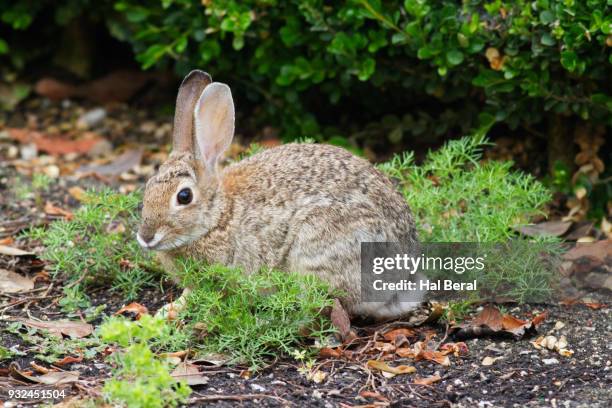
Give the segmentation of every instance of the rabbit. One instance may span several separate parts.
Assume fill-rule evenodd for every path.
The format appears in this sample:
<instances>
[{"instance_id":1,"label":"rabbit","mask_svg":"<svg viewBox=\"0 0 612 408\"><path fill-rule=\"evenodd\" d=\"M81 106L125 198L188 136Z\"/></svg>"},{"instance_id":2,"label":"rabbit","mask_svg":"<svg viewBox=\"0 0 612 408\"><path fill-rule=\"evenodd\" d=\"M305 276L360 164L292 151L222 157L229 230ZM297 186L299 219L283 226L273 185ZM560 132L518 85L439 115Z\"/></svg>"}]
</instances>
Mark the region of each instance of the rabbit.
<instances>
[{"instance_id":1,"label":"rabbit","mask_svg":"<svg viewBox=\"0 0 612 408\"><path fill-rule=\"evenodd\" d=\"M163 267L172 274L174 258L188 256L207 262L239 267L248 275L264 267L299 273L316 275L344 294L340 301L349 315L384 320L399 317L420 304L420 297L405 303L392 295L384 302L362 302L360 283L360 242L397 241L404 238L417 243L415 224L408 205L389 179L370 163L338 147L322 144L286 144L268 149L221 169L219 162L233 139L235 114L232 93L227 85L212 81L208 73L196 69L185 77L178 91L173 133L173 149L167 160L146 184L142 213L142 221L136 238L143 248L156 251Z\"/></svg>"}]
</instances>

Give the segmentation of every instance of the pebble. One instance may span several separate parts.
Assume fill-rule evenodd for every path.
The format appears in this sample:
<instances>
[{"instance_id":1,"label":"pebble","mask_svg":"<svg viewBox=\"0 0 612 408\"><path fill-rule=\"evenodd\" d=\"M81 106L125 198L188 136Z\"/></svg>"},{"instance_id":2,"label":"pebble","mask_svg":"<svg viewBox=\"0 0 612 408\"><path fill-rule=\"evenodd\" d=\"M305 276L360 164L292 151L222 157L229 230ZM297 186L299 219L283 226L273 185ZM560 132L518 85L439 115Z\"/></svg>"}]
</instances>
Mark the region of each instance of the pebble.
<instances>
[{"instance_id":1,"label":"pebble","mask_svg":"<svg viewBox=\"0 0 612 408\"><path fill-rule=\"evenodd\" d=\"M558 364L559 362L559 360L555 358L550 358L548 359L543 359L542 361L545 365L549 365Z\"/></svg>"},{"instance_id":2,"label":"pebble","mask_svg":"<svg viewBox=\"0 0 612 408\"><path fill-rule=\"evenodd\" d=\"M27 161L32 160L37 157L38 153L38 149L34 143L29 143L31 144L26 144L22 146L21 147L21 159Z\"/></svg>"},{"instance_id":3,"label":"pebble","mask_svg":"<svg viewBox=\"0 0 612 408\"><path fill-rule=\"evenodd\" d=\"M250 383L251 388L255 391L260 392L264 392L266 391L265 387L262 386L257 384L252 383L251 385Z\"/></svg>"},{"instance_id":4,"label":"pebble","mask_svg":"<svg viewBox=\"0 0 612 408\"><path fill-rule=\"evenodd\" d=\"M106 118L107 114L106 110L103 108L95 108L88 111L81 115L77 121L77 126L81 129L89 129L99 124Z\"/></svg>"}]
</instances>

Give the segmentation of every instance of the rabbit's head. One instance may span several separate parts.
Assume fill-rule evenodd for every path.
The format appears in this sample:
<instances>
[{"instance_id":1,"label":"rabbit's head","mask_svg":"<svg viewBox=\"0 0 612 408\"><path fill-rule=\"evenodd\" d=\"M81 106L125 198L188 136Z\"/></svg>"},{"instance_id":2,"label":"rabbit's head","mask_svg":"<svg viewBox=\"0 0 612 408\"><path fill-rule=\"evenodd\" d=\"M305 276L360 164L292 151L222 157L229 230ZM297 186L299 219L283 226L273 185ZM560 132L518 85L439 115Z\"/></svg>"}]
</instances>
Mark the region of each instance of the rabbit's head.
<instances>
[{"instance_id":1,"label":"rabbit's head","mask_svg":"<svg viewBox=\"0 0 612 408\"><path fill-rule=\"evenodd\" d=\"M178 248L195 240L207 233L219 217L218 210L212 205L219 187L218 164L219 159L230 144L234 134L234 107L231 92L227 85L213 82L208 74L196 69L186 76L179 89L176 105L173 134L173 150L168 159L159 169L158 173L147 182L145 190L141 224L137 236L140 245L147 249L160 250L169 250Z\"/></svg>"}]
</instances>

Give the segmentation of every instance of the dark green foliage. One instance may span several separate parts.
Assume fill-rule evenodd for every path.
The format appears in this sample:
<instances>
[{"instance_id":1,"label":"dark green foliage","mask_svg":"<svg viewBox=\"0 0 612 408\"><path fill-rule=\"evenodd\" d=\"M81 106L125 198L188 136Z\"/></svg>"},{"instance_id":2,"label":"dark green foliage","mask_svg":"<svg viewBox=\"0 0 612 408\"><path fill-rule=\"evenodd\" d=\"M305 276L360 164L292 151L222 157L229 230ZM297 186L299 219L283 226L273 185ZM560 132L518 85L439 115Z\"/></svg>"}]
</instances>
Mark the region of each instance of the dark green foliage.
<instances>
[{"instance_id":1,"label":"dark green foliage","mask_svg":"<svg viewBox=\"0 0 612 408\"><path fill-rule=\"evenodd\" d=\"M384 132L389 141L396 143L409 136L428 137L444 135L459 128L464 131L477 124L477 114L487 109L498 120L514 127L524 123L540 123L548 113L569 114L610 124L612 102L609 88L612 9L607 0L467 1L441 1L407 0L400 2L373 0L352 0L329 2L318 0L287 1L267 0L165 0L159 1L121 0L95 3L87 0L64 0L59 2L18 0L0 6L1 21L18 31L35 24L39 11L52 8L55 22L62 25L80 13L103 18L112 35L131 44L143 68L172 64L180 75L197 66L209 70L215 78L232 83L244 108L247 99L261 105L254 116L257 125L263 120L281 127L285 136L330 137L351 132L357 140ZM0 41L0 53L11 54L21 46L17 41ZM350 111L361 112L356 123L350 116ZM376 122L376 130L363 125Z\"/></svg>"}]
</instances>

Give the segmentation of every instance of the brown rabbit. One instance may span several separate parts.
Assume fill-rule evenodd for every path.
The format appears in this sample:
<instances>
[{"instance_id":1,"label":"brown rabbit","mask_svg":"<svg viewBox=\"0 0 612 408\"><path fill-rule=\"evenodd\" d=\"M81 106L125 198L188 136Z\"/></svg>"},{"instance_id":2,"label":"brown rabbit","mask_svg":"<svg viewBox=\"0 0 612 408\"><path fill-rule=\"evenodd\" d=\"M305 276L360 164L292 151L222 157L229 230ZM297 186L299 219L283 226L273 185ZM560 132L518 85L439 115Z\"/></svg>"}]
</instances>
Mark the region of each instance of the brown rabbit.
<instances>
[{"instance_id":1,"label":"brown rabbit","mask_svg":"<svg viewBox=\"0 0 612 408\"><path fill-rule=\"evenodd\" d=\"M173 153L146 185L141 225L137 239L144 248L158 251L163 266L171 272L174 259L179 256L190 256L207 262L239 267L247 274L257 271L262 267L316 275L347 294L341 302L349 314L384 319L397 317L414 308L420 298L410 302L400 302L396 295L381 303L360 301L360 243L368 241L396 241L406 237L416 243L416 232L410 211L404 199L394 188L390 180L368 162L338 147L318 144L287 144L270 149L221 169L217 163L232 141L234 130L234 107L230 88L224 84L212 82L209 74L196 70L186 76L179 89L174 124Z\"/></svg>"}]
</instances>

